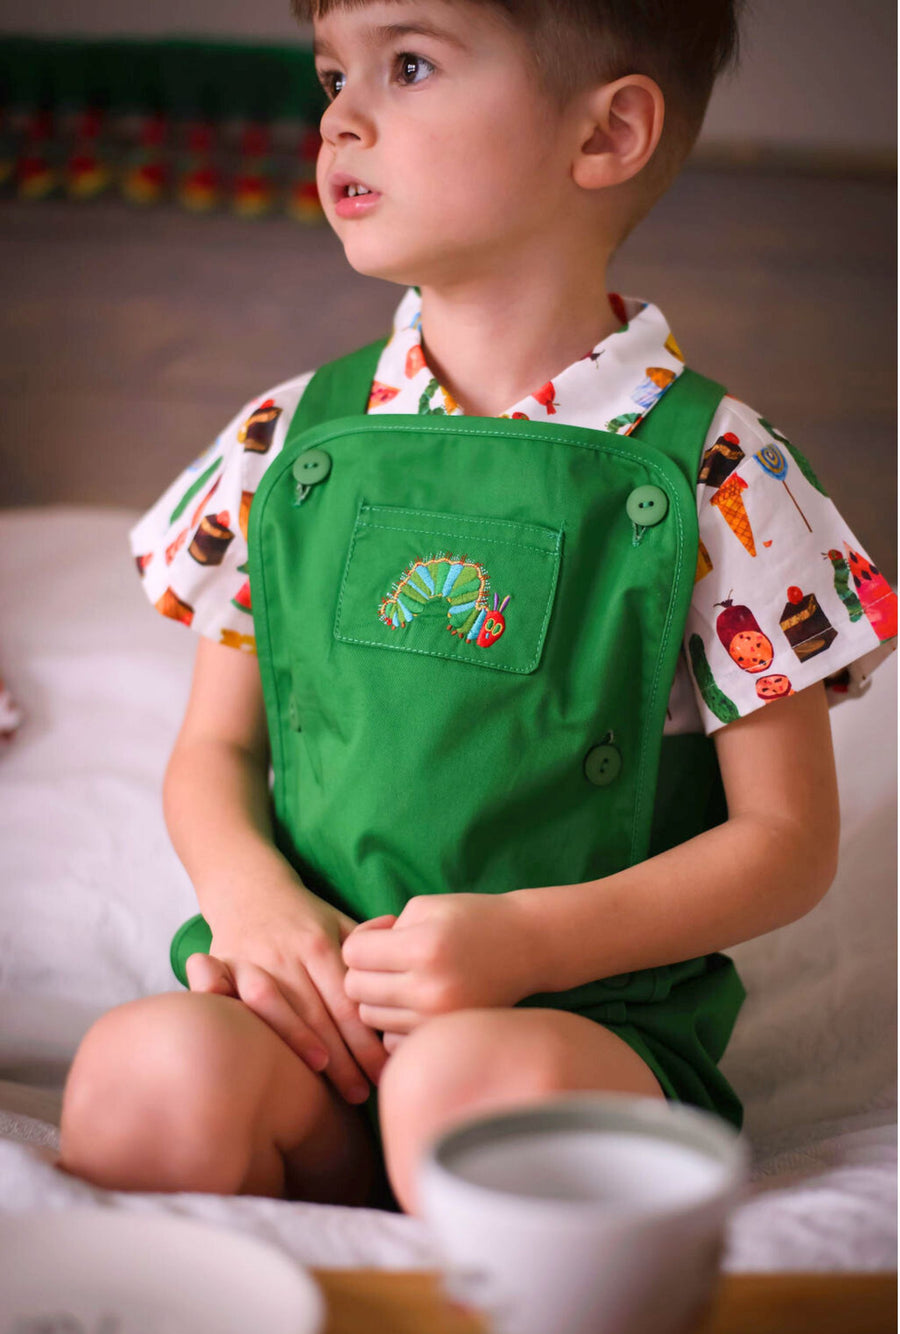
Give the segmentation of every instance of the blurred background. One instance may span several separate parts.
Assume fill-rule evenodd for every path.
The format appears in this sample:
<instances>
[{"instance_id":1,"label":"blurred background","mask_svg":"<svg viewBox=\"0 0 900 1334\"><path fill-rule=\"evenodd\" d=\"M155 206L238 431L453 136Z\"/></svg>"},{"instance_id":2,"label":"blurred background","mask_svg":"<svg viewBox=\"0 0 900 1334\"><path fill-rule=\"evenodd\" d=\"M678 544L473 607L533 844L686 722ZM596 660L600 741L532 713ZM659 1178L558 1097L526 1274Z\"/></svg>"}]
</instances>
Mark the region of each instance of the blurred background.
<instances>
[{"instance_id":1,"label":"blurred background","mask_svg":"<svg viewBox=\"0 0 900 1334\"><path fill-rule=\"evenodd\" d=\"M386 332L401 290L352 272L311 195L316 116L307 33L290 18L288 0L162 0L139 6L116 0L4 0L0 16L3 156L9 167L0 191L0 244L6 296L0 311L0 370L4 383L0 505L96 504L144 509L247 401L277 383ZM613 260L609 288L660 304L691 366L725 383L804 450L863 546L896 584L896 7L887 0L750 0L744 20L741 67L715 91L702 136L682 176ZM199 100L191 90L200 70L214 89Z\"/></svg>"}]
</instances>

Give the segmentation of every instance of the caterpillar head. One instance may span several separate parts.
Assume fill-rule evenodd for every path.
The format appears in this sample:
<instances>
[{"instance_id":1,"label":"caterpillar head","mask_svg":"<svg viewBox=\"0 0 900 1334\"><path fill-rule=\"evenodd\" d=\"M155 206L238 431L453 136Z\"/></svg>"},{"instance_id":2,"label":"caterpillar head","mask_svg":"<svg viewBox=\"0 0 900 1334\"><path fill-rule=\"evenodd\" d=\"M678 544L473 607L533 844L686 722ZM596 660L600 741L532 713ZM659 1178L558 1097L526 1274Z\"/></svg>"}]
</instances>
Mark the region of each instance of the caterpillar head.
<instances>
[{"instance_id":1,"label":"caterpillar head","mask_svg":"<svg viewBox=\"0 0 900 1334\"><path fill-rule=\"evenodd\" d=\"M476 642L477 646L486 647L496 642L505 630L506 626L505 618L502 613L508 602L510 595L504 598L503 602L498 608L498 595L494 594L493 609L488 610L480 629Z\"/></svg>"}]
</instances>

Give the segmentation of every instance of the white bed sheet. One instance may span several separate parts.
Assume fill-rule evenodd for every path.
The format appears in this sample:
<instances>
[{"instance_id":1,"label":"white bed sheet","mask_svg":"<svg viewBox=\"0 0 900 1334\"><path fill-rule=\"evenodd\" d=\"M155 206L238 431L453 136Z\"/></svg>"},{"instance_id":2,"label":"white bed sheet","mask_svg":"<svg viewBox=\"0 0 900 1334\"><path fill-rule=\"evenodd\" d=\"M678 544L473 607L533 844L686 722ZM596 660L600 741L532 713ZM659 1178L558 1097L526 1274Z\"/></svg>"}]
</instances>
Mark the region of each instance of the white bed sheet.
<instances>
[{"instance_id":1,"label":"white bed sheet","mask_svg":"<svg viewBox=\"0 0 900 1334\"><path fill-rule=\"evenodd\" d=\"M178 987L168 969L168 943L174 927L195 909L191 887L169 844L161 813L160 783L188 690L194 636L154 613L143 598L126 546L132 511L54 507L0 512L0 666L26 714L25 726L0 759L0 1211L97 1203L116 1208L175 1211L242 1228L276 1242L304 1264L417 1268L436 1263L428 1232L418 1220L375 1211L196 1195L115 1194L66 1178L51 1166L61 1081L81 1034L101 1010L139 995ZM731 950L750 993L722 1066L746 1103L745 1130L754 1152L753 1185L731 1221L724 1267L730 1270L896 1269L896 656L878 669L864 698L842 702L832 713L842 797L842 854L838 879L824 901L801 922Z\"/></svg>"}]
</instances>

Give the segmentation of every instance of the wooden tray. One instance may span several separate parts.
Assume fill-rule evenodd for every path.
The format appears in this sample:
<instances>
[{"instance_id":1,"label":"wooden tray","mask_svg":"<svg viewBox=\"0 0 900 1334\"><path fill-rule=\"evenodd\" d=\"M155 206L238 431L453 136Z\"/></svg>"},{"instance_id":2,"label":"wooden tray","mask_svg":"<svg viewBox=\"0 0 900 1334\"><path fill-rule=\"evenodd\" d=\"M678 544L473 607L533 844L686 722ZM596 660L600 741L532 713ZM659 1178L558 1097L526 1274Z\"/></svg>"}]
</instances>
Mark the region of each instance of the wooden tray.
<instances>
[{"instance_id":1,"label":"wooden tray","mask_svg":"<svg viewBox=\"0 0 900 1334\"><path fill-rule=\"evenodd\" d=\"M834 1273L725 1275L708 1319L697 1329L696 1334L897 1334L897 1274ZM443 1298L437 1275L429 1272L318 1269L311 1272L323 1289L329 1310L325 1334L489 1334L485 1324Z\"/></svg>"}]
</instances>

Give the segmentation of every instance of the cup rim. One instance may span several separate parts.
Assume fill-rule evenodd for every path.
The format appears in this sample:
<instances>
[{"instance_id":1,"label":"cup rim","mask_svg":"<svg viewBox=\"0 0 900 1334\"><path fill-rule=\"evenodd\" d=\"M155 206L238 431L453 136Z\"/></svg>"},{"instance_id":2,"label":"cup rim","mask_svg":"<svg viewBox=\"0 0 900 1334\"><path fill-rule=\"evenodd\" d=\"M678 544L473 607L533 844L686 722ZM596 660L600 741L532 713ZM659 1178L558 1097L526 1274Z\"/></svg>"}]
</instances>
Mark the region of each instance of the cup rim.
<instances>
[{"instance_id":1,"label":"cup rim","mask_svg":"<svg viewBox=\"0 0 900 1334\"><path fill-rule=\"evenodd\" d=\"M487 1200L499 1197L529 1205L531 1209L584 1215L598 1211L598 1201L550 1198L512 1189L482 1185L459 1174L452 1166L453 1154L513 1134L543 1130L598 1130L597 1112L609 1120L602 1128L615 1133L645 1134L649 1138L661 1138L713 1158L726 1169L722 1182L691 1203L616 1203L615 1214L650 1220L676 1215L684 1219L708 1208L711 1203L739 1194L749 1177L750 1157L748 1143L738 1130L711 1112L683 1103L612 1091L577 1091L531 1103L476 1113L439 1134L429 1144L421 1160L420 1174L440 1178L456 1190Z\"/></svg>"}]
</instances>

